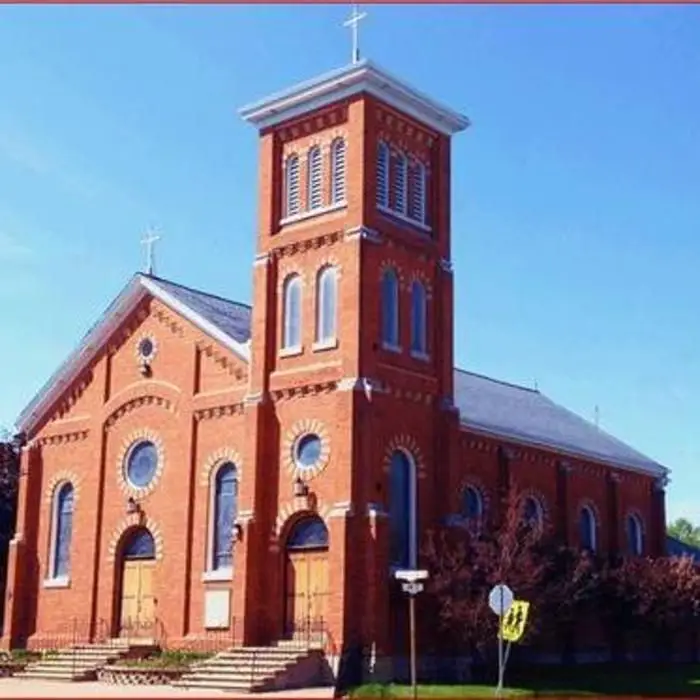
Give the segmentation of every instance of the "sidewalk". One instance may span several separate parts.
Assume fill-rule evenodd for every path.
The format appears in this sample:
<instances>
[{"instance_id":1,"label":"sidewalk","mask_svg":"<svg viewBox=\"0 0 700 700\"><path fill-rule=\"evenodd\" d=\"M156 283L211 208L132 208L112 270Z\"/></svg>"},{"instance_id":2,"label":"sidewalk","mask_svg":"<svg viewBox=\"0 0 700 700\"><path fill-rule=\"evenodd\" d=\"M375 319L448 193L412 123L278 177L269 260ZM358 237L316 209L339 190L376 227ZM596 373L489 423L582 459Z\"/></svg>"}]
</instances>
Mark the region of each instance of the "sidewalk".
<instances>
[{"instance_id":1,"label":"sidewalk","mask_svg":"<svg viewBox=\"0 0 700 700\"><path fill-rule=\"evenodd\" d=\"M225 691L190 689L178 688L166 685L152 686L141 685L135 686L124 686L95 682L62 682L40 681L25 679L15 679L11 678L0 679L0 698L102 698L106 697L139 698L227 698L252 696L264 698L333 698L333 687L315 688L248 694L236 694Z\"/></svg>"}]
</instances>

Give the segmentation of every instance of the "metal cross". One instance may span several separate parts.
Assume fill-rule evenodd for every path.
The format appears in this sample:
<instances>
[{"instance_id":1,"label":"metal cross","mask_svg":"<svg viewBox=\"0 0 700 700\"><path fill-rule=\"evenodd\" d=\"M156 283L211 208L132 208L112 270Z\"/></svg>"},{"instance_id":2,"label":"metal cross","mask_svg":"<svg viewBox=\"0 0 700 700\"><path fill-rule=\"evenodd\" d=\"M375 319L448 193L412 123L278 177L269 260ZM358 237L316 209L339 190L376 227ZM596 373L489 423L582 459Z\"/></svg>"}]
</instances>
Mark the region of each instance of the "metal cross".
<instances>
[{"instance_id":1,"label":"metal cross","mask_svg":"<svg viewBox=\"0 0 700 700\"><path fill-rule=\"evenodd\" d=\"M358 63L360 59L359 40L359 22L367 16L367 12L359 12L359 4L353 4L353 14L349 19L345 21L343 26L351 27L352 35L352 64Z\"/></svg>"},{"instance_id":2,"label":"metal cross","mask_svg":"<svg viewBox=\"0 0 700 700\"><path fill-rule=\"evenodd\" d=\"M154 274L154 244L160 240L160 236L156 235L153 228L149 228L145 237L141 240L141 244L146 246L146 254L147 258L146 263L146 272L150 275Z\"/></svg>"}]
</instances>

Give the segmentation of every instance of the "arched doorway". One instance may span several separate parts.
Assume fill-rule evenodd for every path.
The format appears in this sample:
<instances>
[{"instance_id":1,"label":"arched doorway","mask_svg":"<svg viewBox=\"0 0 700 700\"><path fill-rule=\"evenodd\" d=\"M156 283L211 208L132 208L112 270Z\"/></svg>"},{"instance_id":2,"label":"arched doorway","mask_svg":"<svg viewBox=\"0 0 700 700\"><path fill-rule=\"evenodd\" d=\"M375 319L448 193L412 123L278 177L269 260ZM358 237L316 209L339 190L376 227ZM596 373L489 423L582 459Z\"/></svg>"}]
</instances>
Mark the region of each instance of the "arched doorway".
<instances>
[{"instance_id":1,"label":"arched doorway","mask_svg":"<svg viewBox=\"0 0 700 700\"><path fill-rule=\"evenodd\" d=\"M138 528L126 534L121 555L121 574L119 620L119 634L123 637L150 637L154 634L156 598L154 594L155 552L155 545L153 537L147 528Z\"/></svg>"},{"instance_id":2,"label":"arched doorway","mask_svg":"<svg viewBox=\"0 0 700 700\"><path fill-rule=\"evenodd\" d=\"M326 525L318 516L311 515L302 518L293 524L286 541L285 586L285 604L286 634L291 635L322 629L327 610L328 588L328 531Z\"/></svg>"}]
</instances>

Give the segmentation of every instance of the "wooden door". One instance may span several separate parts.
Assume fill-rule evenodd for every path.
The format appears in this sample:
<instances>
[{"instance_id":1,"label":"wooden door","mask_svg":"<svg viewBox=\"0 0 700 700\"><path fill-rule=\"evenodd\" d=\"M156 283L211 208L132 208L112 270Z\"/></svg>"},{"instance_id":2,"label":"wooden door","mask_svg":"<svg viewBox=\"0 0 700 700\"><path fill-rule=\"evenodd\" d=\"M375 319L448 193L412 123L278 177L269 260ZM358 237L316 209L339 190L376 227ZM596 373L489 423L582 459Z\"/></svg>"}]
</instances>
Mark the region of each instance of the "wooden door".
<instances>
[{"instance_id":1,"label":"wooden door","mask_svg":"<svg viewBox=\"0 0 700 700\"><path fill-rule=\"evenodd\" d=\"M288 631L292 632L309 624L313 625L325 620L326 616L328 592L328 560L327 551L300 551L288 553L286 572L286 626Z\"/></svg>"},{"instance_id":2,"label":"wooden door","mask_svg":"<svg viewBox=\"0 0 700 700\"><path fill-rule=\"evenodd\" d=\"M121 609L121 616L120 632L121 636L136 637L147 637L152 635L155 619L155 603L153 578L154 572L154 560L133 560L124 562L122 580Z\"/></svg>"}]
</instances>

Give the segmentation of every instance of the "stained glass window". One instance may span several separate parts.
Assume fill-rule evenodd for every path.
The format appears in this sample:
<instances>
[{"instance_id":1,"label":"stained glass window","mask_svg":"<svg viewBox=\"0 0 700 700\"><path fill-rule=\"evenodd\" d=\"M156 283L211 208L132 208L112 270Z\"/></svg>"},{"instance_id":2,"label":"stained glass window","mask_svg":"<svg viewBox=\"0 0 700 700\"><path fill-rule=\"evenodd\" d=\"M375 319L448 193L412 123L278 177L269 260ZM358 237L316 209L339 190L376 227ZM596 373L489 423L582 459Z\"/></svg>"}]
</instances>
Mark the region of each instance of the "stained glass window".
<instances>
[{"instance_id":1,"label":"stained glass window","mask_svg":"<svg viewBox=\"0 0 700 700\"><path fill-rule=\"evenodd\" d=\"M156 473L158 462L158 452L156 447L151 441L145 440L139 442L130 449L127 455L126 475L129 482L136 488L143 488L149 485L153 479Z\"/></svg>"},{"instance_id":2,"label":"stained glass window","mask_svg":"<svg viewBox=\"0 0 700 700\"><path fill-rule=\"evenodd\" d=\"M319 459L321 454L322 442L318 435L311 433L301 436L296 446L296 460L299 465L303 467L311 467L316 464Z\"/></svg>"},{"instance_id":3,"label":"stained glass window","mask_svg":"<svg viewBox=\"0 0 700 700\"><path fill-rule=\"evenodd\" d=\"M135 559L151 559L155 558L155 544L152 536L149 530L145 528L140 528L132 532L126 544L124 551L124 559L132 560Z\"/></svg>"},{"instance_id":4,"label":"stained glass window","mask_svg":"<svg viewBox=\"0 0 700 700\"><path fill-rule=\"evenodd\" d=\"M579 518L580 536L580 543L581 547L595 551L596 547L596 527L595 518L590 508L585 505L581 510Z\"/></svg>"},{"instance_id":5,"label":"stained glass window","mask_svg":"<svg viewBox=\"0 0 700 700\"><path fill-rule=\"evenodd\" d=\"M287 542L287 550L293 550L319 548L323 548L328 546L328 531L324 522L319 517L308 517L297 522L293 527L289 535Z\"/></svg>"},{"instance_id":6,"label":"stained glass window","mask_svg":"<svg viewBox=\"0 0 700 700\"><path fill-rule=\"evenodd\" d=\"M411 486L412 469L408 457L401 451L396 451L392 454L390 469L389 520L391 565L407 569L411 564Z\"/></svg>"},{"instance_id":7,"label":"stained glass window","mask_svg":"<svg viewBox=\"0 0 700 700\"><path fill-rule=\"evenodd\" d=\"M236 466L229 462L222 465L216 473L215 486L214 541L212 564L214 570L232 567L233 528L237 517L237 491L238 487Z\"/></svg>"},{"instance_id":8,"label":"stained glass window","mask_svg":"<svg viewBox=\"0 0 700 700\"><path fill-rule=\"evenodd\" d=\"M393 347L397 347L399 343L398 304L398 278L395 271L390 268L384 271L382 279L381 301L382 303L382 338L383 342Z\"/></svg>"},{"instance_id":9,"label":"stained glass window","mask_svg":"<svg viewBox=\"0 0 700 700\"><path fill-rule=\"evenodd\" d=\"M53 578L69 576L70 571L70 562L74 497L74 489L70 483L65 483L56 494L55 513L55 538L54 549Z\"/></svg>"},{"instance_id":10,"label":"stained glass window","mask_svg":"<svg viewBox=\"0 0 700 700\"><path fill-rule=\"evenodd\" d=\"M534 497L529 496L525 499L524 508L524 518L525 522L531 525L536 525L540 524L541 518L541 510L540 505Z\"/></svg>"}]
</instances>

